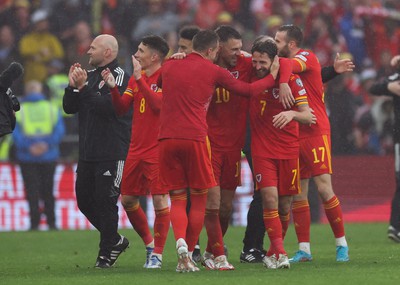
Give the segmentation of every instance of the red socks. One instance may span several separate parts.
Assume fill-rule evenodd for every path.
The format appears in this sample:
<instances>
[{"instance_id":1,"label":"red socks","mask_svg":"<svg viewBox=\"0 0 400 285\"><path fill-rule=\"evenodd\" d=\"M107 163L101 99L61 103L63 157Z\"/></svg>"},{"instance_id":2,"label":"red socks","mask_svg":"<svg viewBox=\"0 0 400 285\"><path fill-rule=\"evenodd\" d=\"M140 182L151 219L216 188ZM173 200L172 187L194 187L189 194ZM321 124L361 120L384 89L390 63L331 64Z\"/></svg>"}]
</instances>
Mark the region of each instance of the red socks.
<instances>
[{"instance_id":1,"label":"red socks","mask_svg":"<svg viewBox=\"0 0 400 285\"><path fill-rule=\"evenodd\" d=\"M310 227L311 223L310 208L308 203L308 199L303 201L293 201L292 206L292 210L293 220L297 237L299 243L302 242L310 242Z\"/></svg>"},{"instance_id":2,"label":"red socks","mask_svg":"<svg viewBox=\"0 0 400 285\"><path fill-rule=\"evenodd\" d=\"M155 243L154 253L161 254L163 253L163 251L168 234L168 233L170 226L170 213L169 206L165 208L160 210L155 210L154 232L154 245Z\"/></svg>"},{"instance_id":3,"label":"red socks","mask_svg":"<svg viewBox=\"0 0 400 285\"><path fill-rule=\"evenodd\" d=\"M339 238L345 236L344 225L341 206L339 201L337 197L335 196L329 200L323 203L326 215L331 227L334 234L335 238Z\"/></svg>"},{"instance_id":4,"label":"red socks","mask_svg":"<svg viewBox=\"0 0 400 285\"><path fill-rule=\"evenodd\" d=\"M170 218L174 234L175 240L182 238L186 240L186 232L188 225L188 218L186 213L187 195L186 191L181 193L177 194L172 191L170 194L171 205L170 214Z\"/></svg>"},{"instance_id":5,"label":"red socks","mask_svg":"<svg viewBox=\"0 0 400 285\"><path fill-rule=\"evenodd\" d=\"M279 257L279 254L286 254L283 245L282 230L282 226L277 209L263 209L263 217L265 228L271 243L269 249L267 253L268 256L275 254Z\"/></svg>"},{"instance_id":6,"label":"red socks","mask_svg":"<svg viewBox=\"0 0 400 285\"><path fill-rule=\"evenodd\" d=\"M153 238L148 225L148 221L146 216L142 208L141 208L139 203L137 203L137 204L130 208L125 208L126 213L130 222L135 230L139 235L142 239L145 245L150 244L153 240Z\"/></svg>"},{"instance_id":7,"label":"red socks","mask_svg":"<svg viewBox=\"0 0 400 285\"><path fill-rule=\"evenodd\" d=\"M207 233L208 238L208 242L207 246L206 251L211 253L216 257L224 254L223 240L221 228L219 218L219 210L217 209L206 209L205 216L205 221L204 221Z\"/></svg>"},{"instance_id":8,"label":"red socks","mask_svg":"<svg viewBox=\"0 0 400 285\"><path fill-rule=\"evenodd\" d=\"M290 217L290 213L287 213L289 214L282 216L283 215L278 216L280 217L280 219L282 226L282 239L284 239L288 228L289 227Z\"/></svg>"},{"instance_id":9,"label":"red socks","mask_svg":"<svg viewBox=\"0 0 400 285\"><path fill-rule=\"evenodd\" d=\"M195 190L191 189L190 194L191 203L191 207L189 212L188 223L186 234L186 240L188 247L189 252L193 251L198 239L204 223L205 211L206 206L208 189L199 190Z\"/></svg>"}]
</instances>

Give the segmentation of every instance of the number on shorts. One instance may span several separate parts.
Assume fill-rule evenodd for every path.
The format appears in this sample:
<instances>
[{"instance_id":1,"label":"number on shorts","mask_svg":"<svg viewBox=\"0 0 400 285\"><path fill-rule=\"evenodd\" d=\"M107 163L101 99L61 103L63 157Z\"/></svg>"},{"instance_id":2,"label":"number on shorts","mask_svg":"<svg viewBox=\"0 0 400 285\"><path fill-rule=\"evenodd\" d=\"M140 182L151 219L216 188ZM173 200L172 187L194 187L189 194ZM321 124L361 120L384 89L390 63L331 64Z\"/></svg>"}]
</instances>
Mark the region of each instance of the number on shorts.
<instances>
[{"instance_id":1,"label":"number on shorts","mask_svg":"<svg viewBox=\"0 0 400 285\"><path fill-rule=\"evenodd\" d=\"M325 160L325 148L323 147L318 147L318 150L315 148L312 149L312 151L314 155L314 163L324 162ZM319 151L320 156L318 156L318 151Z\"/></svg>"},{"instance_id":2,"label":"number on shorts","mask_svg":"<svg viewBox=\"0 0 400 285\"><path fill-rule=\"evenodd\" d=\"M292 182L291 184L294 185L296 181L297 177L298 170L296 169L292 169L292 175L293 173Z\"/></svg>"}]
</instances>

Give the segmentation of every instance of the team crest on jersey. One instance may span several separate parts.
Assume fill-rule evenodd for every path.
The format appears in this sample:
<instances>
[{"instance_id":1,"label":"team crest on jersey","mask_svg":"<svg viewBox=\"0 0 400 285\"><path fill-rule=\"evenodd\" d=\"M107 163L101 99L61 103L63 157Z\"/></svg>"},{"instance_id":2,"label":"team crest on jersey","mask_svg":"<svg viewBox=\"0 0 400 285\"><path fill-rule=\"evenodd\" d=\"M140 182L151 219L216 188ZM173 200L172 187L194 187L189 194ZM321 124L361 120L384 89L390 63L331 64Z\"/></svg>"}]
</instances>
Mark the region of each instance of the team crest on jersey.
<instances>
[{"instance_id":1,"label":"team crest on jersey","mask_svg":"<svg viewBox=\"0 0 400 285\"><path fill-rule=\"evenodd\" d=\"M105 85L105 81L103 79L99 84L98 89L100 89Z\"/></svg>"},{"instance_id":2,"label":"team crest on jersey","mask_svg":"<svg viewBox=\"0 0 400 285\"><path fill-rule=\"evenodd\" d=\"M279 89L277 88L273 88L272 93L273 97L276 99L280 98L279 97Z\"/></svg>"},{"instance_id":3,"label":"team crest on jersey","mask_svg":"<svg viewBox=\"0 0 400 285\"><path fill-rule=\"evenodd\" d=\"M299 87L303 87L303 84L301 79L299 78L297 78L295 82L296 82L296 83Z\"/></svg>"},{"instance_id":4,"label":"team crest on jersey","mask_svg":"<svg viewBox=\"0 0 400 285\"><path fill-rule=\"evenodd\" d=\"M153 92L157 92L158 88L157 84L151 84L150 87Z\"/></svg>"},{"instance_id":5,"label":"team crest on jersey","mask_svg":"<svg viewBox=\"0 0 400 285\"><path fill-rule=\"evenodd\" d=\"M256 180L258 183L261 182L262 176L261 174L257 174L256 176Z\"/></svg>"},{"instance_id":6,"label":"team crest on jersey","mask_svg":"<svg viewBox=\"0 0 400 285\"><path fill-rule=\"evenodd\" d=\"M238 79L239 77L239 71L235 71L231 72L231 73L235 79Z\"/></svg>"}]
</instances>

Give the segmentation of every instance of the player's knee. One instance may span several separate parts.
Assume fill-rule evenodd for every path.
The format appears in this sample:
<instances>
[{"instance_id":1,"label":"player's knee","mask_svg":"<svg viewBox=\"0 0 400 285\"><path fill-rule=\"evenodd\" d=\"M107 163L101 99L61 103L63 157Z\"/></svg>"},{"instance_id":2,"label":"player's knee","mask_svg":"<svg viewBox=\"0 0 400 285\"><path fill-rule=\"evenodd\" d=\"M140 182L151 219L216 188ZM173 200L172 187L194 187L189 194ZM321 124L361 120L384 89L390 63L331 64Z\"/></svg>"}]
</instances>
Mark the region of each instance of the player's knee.
<instances>
[{"instance_id":1,"label":"player's knee","mask_svg":"<svg viewBox=\"0 0 400 285\"><path fill-rule=\"evenodd\" d=\"M220 217L225 218L229 218L231 216L232 210L232 205L223 205L221 204L219 213Z\"/></svg>"},{"instance_id":2,"label":"player's knee","mask_svg":"<svg viewBox=\"0 0 400 285\"><path fill-rule=\"evenodd\" d=\"M163 209L167 207L168 207L168 195L166 194L164 195L153 195L153 205L155 209Z\"/></svg>"},{"instance_id":3,"label":"player's knee","mask_svg":"<svg viewBox=\"0 0 400 285\"><path fill-rule=\"evenodd\" d=\"M129 209L135 206L139 203L139 201L138 197L132 196L124 196L124 194L121 198L121 203L124 208L125 209Z\"/></svg>"},{"instance_id":4,"label":"player's knee","mask_svg":"<svg viewBox=\"0 0 400 285\"><path fill-rule=\"evenodd\" d=\"M274 209L278 208L278 201L277 197L273 196L266 196L264 197L263 198L263 208L270 209Z\"/></svg>"}]
</instances>

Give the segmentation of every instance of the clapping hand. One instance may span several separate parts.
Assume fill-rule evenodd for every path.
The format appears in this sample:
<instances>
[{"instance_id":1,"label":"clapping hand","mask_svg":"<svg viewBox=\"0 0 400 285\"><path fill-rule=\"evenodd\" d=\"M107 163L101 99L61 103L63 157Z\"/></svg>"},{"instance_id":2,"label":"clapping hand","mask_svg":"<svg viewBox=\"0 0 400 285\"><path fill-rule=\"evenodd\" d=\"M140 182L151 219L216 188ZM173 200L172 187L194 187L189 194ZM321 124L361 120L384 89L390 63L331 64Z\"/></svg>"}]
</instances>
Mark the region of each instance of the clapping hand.
<instances>
[{"instance_id":1,"label":"clapping hand","mask_svg":"<svg viewBox=\"0 0 400 285\"><path fill-rule=\"evenodd\" d=\"M101 72L102 77L105 82L106 85L110 88L114 88L116 84L116 83L115 79L113 75L109 69L108 67Z\"/></svg>"}]
</instances>

